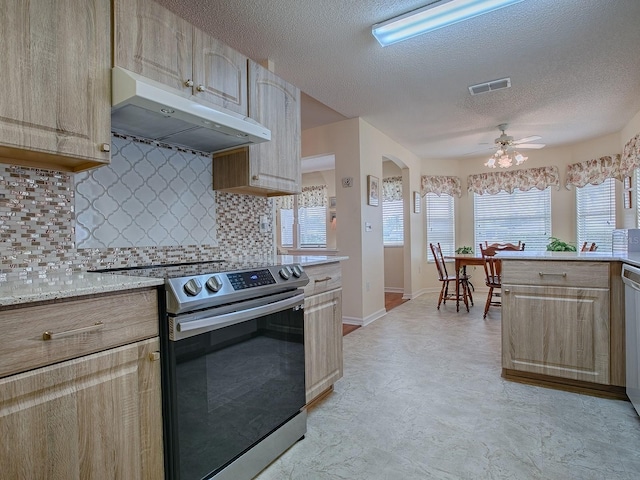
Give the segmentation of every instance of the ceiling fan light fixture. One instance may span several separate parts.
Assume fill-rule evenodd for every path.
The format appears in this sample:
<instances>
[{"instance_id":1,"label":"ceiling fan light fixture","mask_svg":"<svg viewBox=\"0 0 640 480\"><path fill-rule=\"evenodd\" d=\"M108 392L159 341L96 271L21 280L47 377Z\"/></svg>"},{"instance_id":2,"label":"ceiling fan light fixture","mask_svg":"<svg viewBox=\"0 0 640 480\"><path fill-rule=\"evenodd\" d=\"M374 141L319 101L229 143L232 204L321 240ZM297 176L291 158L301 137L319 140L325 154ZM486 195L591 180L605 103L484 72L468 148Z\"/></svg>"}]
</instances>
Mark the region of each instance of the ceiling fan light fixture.
<instances>
[{"instance_id":1,"label":"ceiling fan light fixture","mask_svg":"<svg viewBox=\"0 0 640 480\"><path fill-rule=\"evenodd\" d=\"M484 165L490 168L496 168L496 166L503 168L508 168L514 165L520 165L524 163L529 158L525 156L514 150L509 150L506 146L498 150L492 157L490 157Z\"/></svg>"},{"instance_id":2,"label":"ceiling fan light fixture","mask_svg":"<svg viewBox=\"0 0 640 480\"><path fill-rule=\"evenodd\" d=\"M522 0L438 0L423 7L385 21L372 26L372 34L383 47L426 33L451 25L521 2Z\"/></svg>"}]
</instances>

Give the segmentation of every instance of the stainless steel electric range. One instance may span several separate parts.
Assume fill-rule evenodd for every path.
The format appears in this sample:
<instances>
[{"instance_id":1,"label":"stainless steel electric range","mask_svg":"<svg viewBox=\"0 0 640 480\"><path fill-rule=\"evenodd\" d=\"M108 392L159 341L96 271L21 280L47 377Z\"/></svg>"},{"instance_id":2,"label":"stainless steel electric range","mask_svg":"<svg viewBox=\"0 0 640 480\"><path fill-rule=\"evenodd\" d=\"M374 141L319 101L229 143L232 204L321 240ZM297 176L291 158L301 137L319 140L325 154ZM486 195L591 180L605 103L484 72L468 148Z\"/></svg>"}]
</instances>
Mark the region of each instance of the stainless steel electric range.
<instances>
[{"instance_id":1,"label":"stainless steel electric range","mask_svg":"<svg viewBox=\"0 0 640 480\"><path fill-rule=\"evenodd\" d=\"M110 270L114 273L164 278L166 295L163 302L160 329L163 385L163 410L166 478L173 480L228 479L239 480L252 478L306 433L303 289L309 280L301 265L252 265L241 269L227 262L207 262Z\"/></svg>"}]
</instances>

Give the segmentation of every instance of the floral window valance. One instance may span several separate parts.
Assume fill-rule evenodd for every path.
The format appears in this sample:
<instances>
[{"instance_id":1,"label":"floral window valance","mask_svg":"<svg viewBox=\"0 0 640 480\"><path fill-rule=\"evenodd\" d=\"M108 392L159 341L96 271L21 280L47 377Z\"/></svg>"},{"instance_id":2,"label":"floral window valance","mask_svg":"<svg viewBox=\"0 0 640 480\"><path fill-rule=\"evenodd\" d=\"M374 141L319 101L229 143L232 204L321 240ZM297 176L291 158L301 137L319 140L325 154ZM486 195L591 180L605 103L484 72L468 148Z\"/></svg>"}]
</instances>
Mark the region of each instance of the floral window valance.
<instances>
[{"instance_id":1,"label":"floral window valance","mask_svg":"<svg viewBox=\"0 0 640 480\"><path fill-rule=\"evenodd\" d=\"M328 203L327 198L327 185L316 185L314 186L307 186L303 187L298 199L298 208L305 208L322 206L326 207ZM285 196L276 197L276 209L294 209L294 195L287 195Z\"/></svg>"},{"instance_id":2,"label":"floral window valance","mask_svg":"<svg viewBox=\"0 0 640 480\"><path fill-rule=\"evenodd\" d=\"M516 170L501 172L495 172L469 175L468 180L468 191L480 194L496 194L502 191L513 193L515 189L526 191L535 188L539 190L544 190L551 185L560 188L559 174L557 166L544 167Z\"/></svg>"},{"instance_id":3,"label":"floral window valance","mask_svg":"<svg viewBox=\"0 0 640 480\"><path fill-rule=\"evenodd\" d=\"M623 177L630 176L635 169L640 167L640 135L639 133L625 144L622 155L621 164L621 173Z\"/></svg>"},{"instance_id":4,"label":"floral window valance","mask_svg":"<svg viewBox=\"0 0 640 480\"><path fill-rule=\"evenodd\" d=\"M453 176L425 176L427 175L421 177L421 197L429 193L434 193L439 196L443 194L447 194L451 196L455 196L462 197L461 183L459 177Z\"/></svg>"},{"instance_id":5,"label":"floral window valance","mask_svg":"<svg viewBox=\"0 0 640 480\"><path fill-rule=\"evenodd\" d=\"M617 154L568 165L565 185L567 189L571 185L578 187L583 187L588 184L599 185L609 178L615 178L622 181L623 177L630 175L623 166L621 160L621 155Z\"/></svg>"},{"instance_id":6,"label":"floral window valance","mask_svg":"<svg viewBox=\"0 0 640 480\"><path fill-rule=\"evenodd\" d=\"M402 176L396 176L394 177L388 177L383 179L382 186L383 190L382 192L383 198L383 202L398 201L403 199L402 186Z\"/></svg>"}]
</instances>

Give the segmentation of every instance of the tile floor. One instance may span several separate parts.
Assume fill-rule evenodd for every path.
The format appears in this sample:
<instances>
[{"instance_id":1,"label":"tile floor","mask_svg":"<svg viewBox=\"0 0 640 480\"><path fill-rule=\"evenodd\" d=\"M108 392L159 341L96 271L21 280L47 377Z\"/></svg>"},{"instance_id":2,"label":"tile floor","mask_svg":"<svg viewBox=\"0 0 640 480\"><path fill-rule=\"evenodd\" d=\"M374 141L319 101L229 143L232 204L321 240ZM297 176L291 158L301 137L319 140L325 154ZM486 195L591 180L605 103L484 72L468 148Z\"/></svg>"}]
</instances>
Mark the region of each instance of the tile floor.
<instances>
[{"instance_id":1,"label":"tile floor","mask_svg":"<svg viewBox=\"0 0 640 480\"><path fill-rule=\"evenodd\" d=\"M486 320L482 319L483 302L476 302L470 313L457 312L450 302L437 311L435 294L428 294L402 304L377 321L344 337L344 378L336 383L334 392L309 412L307 437L296 444L258 476L259 480L301 480L524 479L577 479L636 480L640 478L640 420L629 402L581 395L510 382L500 378L500 310L492 307Z\"/></svg>"}]
</instances>

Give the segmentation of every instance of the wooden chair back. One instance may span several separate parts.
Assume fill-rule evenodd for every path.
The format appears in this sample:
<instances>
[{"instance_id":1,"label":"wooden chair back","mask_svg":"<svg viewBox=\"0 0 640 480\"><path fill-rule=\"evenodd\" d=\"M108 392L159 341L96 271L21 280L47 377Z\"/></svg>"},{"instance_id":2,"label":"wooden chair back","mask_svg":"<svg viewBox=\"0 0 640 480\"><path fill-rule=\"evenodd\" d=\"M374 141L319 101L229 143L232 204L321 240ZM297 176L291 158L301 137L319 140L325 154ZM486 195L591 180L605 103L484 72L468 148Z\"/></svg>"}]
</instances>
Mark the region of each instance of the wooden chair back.
<instances>
[{"instance_id":1,"label":"wooden chair back","mask_svg":"<svg viewBox=\"0 0 640 480\"><path fill-rule=\"evenodd\" d=\"M525 243L520 242L519 240L517 244L505 242L506 243L495 243L489 244L486 240L484 245L485 249L488 248L493 248L497 251L523 251L525 247Z\"/></svg>"},{"instance_id":2,"label":"wooden chair back","mask_svg":"<svg viewBox=\"0 0 640 480\"><path fill-rule=\"evenodd\" d=\"M585 252L590 251L590 252L595 251L597 250L597 246L595 242L592 242L590 246L588 246L588 242L584 242L581 248L581 252Z\"/></svg>"},{"instance_id":3,"label":"wooden chair back","mask_svg":"<svg viewBox=\"0 0 640 480\"><path fill-rule=\"evenodd\" d=\"M435 245L430 242L430 247L435 261L437 270L438 272L439 280L443 281L448 278L448 274L445 263L440 244L438 243Z\"/></svg>"},{"instance_id":4,"label":"wooden chair back","mask_svg":"<svg viewBox=\"0 0 640 480\"><path fill-rule=\"evenodd\" d=\"M493 286L499 288L501 284L501 261L497 258L495 256L499 249L493 246L485 247L480 243L480 248L483 259L483 263L485 274L485 279L487 286Z\"/></svg>"}]
</instances>

